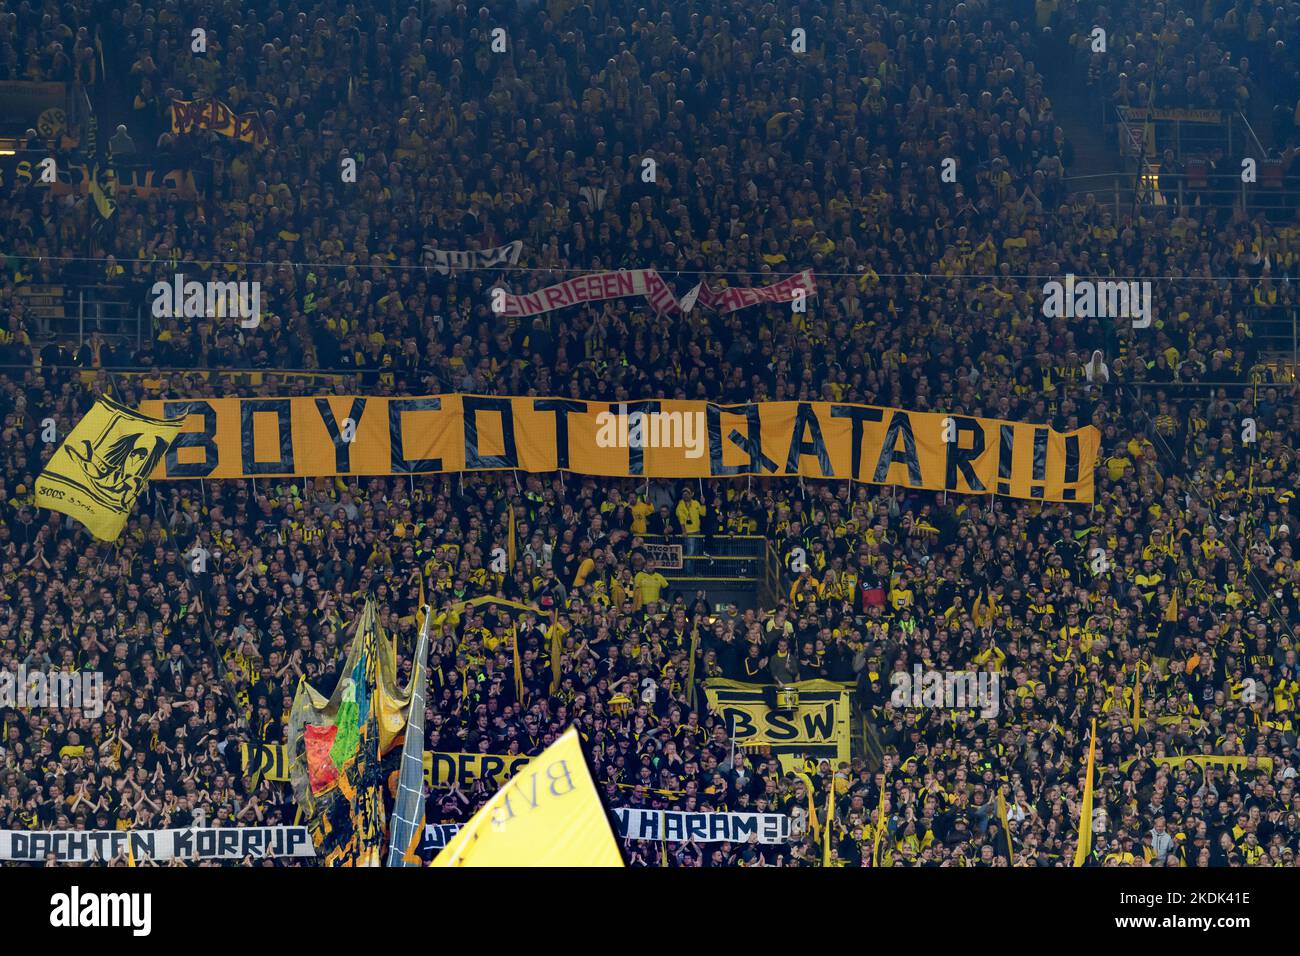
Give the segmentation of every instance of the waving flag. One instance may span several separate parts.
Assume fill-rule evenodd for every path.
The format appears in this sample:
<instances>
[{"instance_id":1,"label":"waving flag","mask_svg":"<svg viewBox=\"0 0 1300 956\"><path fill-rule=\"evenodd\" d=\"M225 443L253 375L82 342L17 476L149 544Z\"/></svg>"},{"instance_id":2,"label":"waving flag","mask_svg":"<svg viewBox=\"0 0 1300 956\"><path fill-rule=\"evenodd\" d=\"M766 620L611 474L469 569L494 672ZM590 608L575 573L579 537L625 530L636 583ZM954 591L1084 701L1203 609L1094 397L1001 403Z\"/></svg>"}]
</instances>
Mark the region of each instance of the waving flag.
<instances>
[{"instance_id":1,"label":"waving flag","mask_svg":"<svg viewBox=\"0 0 1300 956\"><path fill-rule=\"evenodd\" d=\"M379 866L385 842L386 816L383 799L384 755L393 749L405 729L419 672L404 692L397 687L396 649L380 625L374 602L369 600L356 623L352 642L334 692L328 700L303 681L299 686L290 715L287 745L290 765L289 774L297 802L319 854L327 866Z\"/></svg>"},{"instance_id":2,"label":"waving flag","mask_svg":"<svg viewBox=\"0 0 1300 956\"><path fill-rule=\"evenodd\" d=\"M430 865L437 867L523 866L536 867L618 867L623 865L611 828L586 764L576 728L571 726L561 737L512 778L457 833Z\"/></svg>"},{"instance_id":3,"label":"waving flag","mask_svg":"<svg viewBox=\"0 0 1300 956\"><path fill-rule=\"evenodd\" d=\"M101 540L115 541L124 529L130 513L154 471L182 429L183 419L154 419L102 396L62 442L35 482L36 505L74 517Z\"/></svg>"}]
</instances>

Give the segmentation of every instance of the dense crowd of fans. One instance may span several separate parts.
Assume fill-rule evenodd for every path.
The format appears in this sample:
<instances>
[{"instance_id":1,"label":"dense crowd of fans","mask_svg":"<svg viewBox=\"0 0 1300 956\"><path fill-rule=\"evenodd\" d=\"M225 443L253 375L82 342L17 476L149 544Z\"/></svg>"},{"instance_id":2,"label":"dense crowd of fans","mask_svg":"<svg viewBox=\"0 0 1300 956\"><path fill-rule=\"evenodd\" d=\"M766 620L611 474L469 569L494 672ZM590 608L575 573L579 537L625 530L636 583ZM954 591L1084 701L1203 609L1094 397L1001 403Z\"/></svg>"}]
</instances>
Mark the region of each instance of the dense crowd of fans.
<instances>
[{"instance_id":1,"label":"dense crowd of fans","mask_svg":"<svg viewBox=\"0 0 1300 956\"><path fill-rule=\"evenodd\" d=\"M1110 104L1141 107L1240 110L1248 112L1255 89L1263 85L1293 108L1296 104L1294 44L1300 36L1300 8L1295 3L1274 5L1262 3L1209 3L1193 9L1169 3L1147 4L1120 2L1104 4L1039 4L1039 23L1058 34L1066 34L1087 66L1087 79Z\"/></svg>"},{"instance_id":2,"label":"dense crowd of fans","mask_svg":"<svg viewBox=\"0 0 1300 956\"><path fill-rule=\"evenodd\" d=\"M1213 31L1186 25L1183 11L944 1L897 12L865 2L770 5L553 2L537 6L443 4L364 15L321 1L182 12L172 5L20 7L0 17L0 71L126 91L134 140L158 167L203 166L207 199L123 196L107 229L88 200L31 188L0 193L7 267L0 284L0 665L103 670L112 692L98 720L70 711L0 711L0 827L111 828L292 823L288 788L244 772L240 744L276 743L300 678L327 693L337 679L345 626L375 593L409 668L421 574L436 606L488 594L538 606L537 616L489 607L454 619L434 647L427 746L440 752L537 753L571 722L581 726L596 778L611 806L788 812L798 835L789 845L628 845L628 861L650 865L812 865L822 857L807 816L834 786L833 859L855 865L1069 865L1077 835L1089 723L1099 718L1095 865L1292 865L1300 840L1294 784L1300 568L1295 562L1298 392L1283 376L1257 372L1256 322L1296 309L1297 225L1214 207L1120 207L1067 187L1074 152L1044 91L1043 60L1072 36L1101 97L1138 96L1154 78L1163 105L1241 107L1249 84L1294 36L1294 7L1213 10ZM449 390L594 398L831 399L1102 429L1095 507L950 497L862 485L767 480L636 484L555 474L154 483L116 546L31 503L48 418L63 436L101 391L125 401L235 394L417 394ZM790 775L766 755L737 752L697 686L710 675L759 682L820 677L851 683L872 745L850 765ZM149 286L174 274L260 281L264 321L249 330L226 318L159 319L144 346L95 331L81 346L44 337L16 292L24 282L102 282L148 307ZM488 288L530 291L582 272L652 265L680 292L698 280L757 285L811 267L819 290L806 316L782 306L655 316L637 299L588 305L518 322L491 313ZM644 541L688 534L706 555L721 534L765 535L787 565L776 604L746 611L680 591L647 558ZM1154 278L1154 325L1042 316L1042 283L1065 274ZM888 675L917 665L1000 674L999 716L893 707ZM268 147L169 133L167 104L210 96L265 117ZM522 240L521 268L444 275L428 267L431 250L489 248ZM490 794L484 783L430 794L429 822L463 822ZM1109 25L1112 56L1099 61L1078 44L1092 22ZM514 508L517 563L491 571ZM525 693L516 699L511 634L518 629ZM1201 755L1252 758L1241 767L1185 763ZM560 683L552 690L551 638L560 629ZM190 52L191 27L207 29L207 54ZM790 51L792 29L807 30L807 53ZM506 27L507 52L490 51L494 27ZM357 159L356 183L341 180L343 157Z\"/></svg>"}]
</instances>

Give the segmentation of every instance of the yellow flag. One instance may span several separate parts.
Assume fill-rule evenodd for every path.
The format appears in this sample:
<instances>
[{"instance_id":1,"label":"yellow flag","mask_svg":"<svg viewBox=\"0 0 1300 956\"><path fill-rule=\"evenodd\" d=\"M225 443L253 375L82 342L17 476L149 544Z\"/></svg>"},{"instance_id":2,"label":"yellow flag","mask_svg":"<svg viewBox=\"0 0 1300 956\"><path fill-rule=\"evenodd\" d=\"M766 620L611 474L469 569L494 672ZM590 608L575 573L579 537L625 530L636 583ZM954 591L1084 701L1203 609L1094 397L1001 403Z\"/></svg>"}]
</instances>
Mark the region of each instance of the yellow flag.
<instances>
[{"instance_id":1,"label":"yellow flag","mask_svg":"<svg viewBox=\"0 0 1300 956\"><path fill-rule=\"evenodd\" d=\"M101 167L96 163L89 179L89 193L95 207L102 220L110 220L117 210L117 185L116 174L111 166Z\"/></svg>"},{"instance_id":2,"label":"yellow flag","mask_svg":"<svg viewBox=\"0 0 1300 956\"><path fill-rule=\"evenodd\" d=\"M1073 866L1082 867L1091 849L1092 844L1093 784L1096 750L1096 718L1093 718L1091 726L1091 737L1086 772L1086 779L1079 824L1078 841Z\"/></svg>"},{"instance_id":3,"label":"yellow flag","mask_svg":"<svg viewBox=\"0 0 1300 956\"><path fill-rule=\"evenodd\" d=\"M1005 798L1003 789L1000 787L998 792L997 801L997 807L1000 823L1006 838L1008 853L1008 865L1014 866L1014 852L1009 827Z\"/></svg>"},{"instance_id":4,"label":"yellow flag","mask_svg":"<svg viewBox=\"0 0 1300 956\"><path fill-rule=\"evenodd\" d=\"M563 633L558 623L558 613L552 610L552 624L550 630L550 660L552 676L550 689L553 694L561 684L561 661L563 642Z\"/></svg>"},{"instance_id":5,"label":"yellow flag","mask_svg":"<svg viewBox=\"0 0 1300 956\"><path fill-rule=\"evenodd\" d=\"M805 785L806 793L808 821L808 826L815 839L820 839L821 827L816 810L812 780L809 772L795 771L796 776L802 779Z\"/></svg>"},{"instance_id":6,"label":"yellow flag","mask_svg":"<svg viewBox=\"0 0 1300 956\"><path fill-rule=\"evenodd\" d=\"M524 693L522 673L521 651L519 645L518 624L516 620L511 626L512 632L512 649L516 706L522 706Z\"/></svg>"},{"instance_id":7,"label":"yellow flag","mask_svg":"<svg viewBox=\"0 0 1300 956\"><path fill-rule=\"evenodd\" d=\"M102 396L61 444L35 482L36 505L71 516L84 524L97 539L114 542L120 535L137 500L183 426L184 419L159 420L147 416Z\"/></svg>"},{"instance_id":8,"label":"yellow flag","mask_svg":"<svg viewBox=\"0 0 1300 956\"><path fill-rule=\"evenodd\" d=\"M467 823L429 865L436 867L466 866L483 867L622 867L622 859L584 758L576 728L572 727L510 780Z\"/></svg>"},{"instance_id":9,"label":"yellow flag","mask_svg":"<svg viewBox=\"0 0 1300 956\"><path fill-rule=\"evenodd\" d=\"M828 788L825 821L823 829L823 853L822 866L827 867L831 865L832 857L832 835L835 810L835 792L834 777Z\"/></svg>"}]
</instances>

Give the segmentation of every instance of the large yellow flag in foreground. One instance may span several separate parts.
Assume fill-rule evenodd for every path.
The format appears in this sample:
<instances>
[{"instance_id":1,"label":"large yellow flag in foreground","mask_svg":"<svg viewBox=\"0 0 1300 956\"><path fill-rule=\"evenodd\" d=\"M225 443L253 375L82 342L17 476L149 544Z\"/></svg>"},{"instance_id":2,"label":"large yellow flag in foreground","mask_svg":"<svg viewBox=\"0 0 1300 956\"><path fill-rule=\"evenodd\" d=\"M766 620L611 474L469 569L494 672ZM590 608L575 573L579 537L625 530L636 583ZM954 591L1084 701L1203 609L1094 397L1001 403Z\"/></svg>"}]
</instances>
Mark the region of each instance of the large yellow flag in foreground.
<instances>
[{"instance_id":1,"label":"large yellow flag in foreground","mask_svg":"<svg viewBox=\"0 0 1300 956\"><path fill-rule=\"evenodd\" d=\"M83 523L99 540L114 541L118 538L139 495L183 426L184 419L164 420L149 417L102 396L57 449L35 482L36 505L66 514Z\"/></svg>"},{"instance_id":2,"label":"large yellow flag in foreground","mask_svg":"<svg viewBox=\"0 0 1300 956\"><path fill-rule=\"evenodd\" d=\"M1081 804L1081 811L1078 829L1078 841L1073 866L1082 867L1092 849L1092 833L1096 744L1096 718L1092 718L1090 742L1086 771L1085 789Z\"/></svg>"},{"instance_id":3,"label":"large yellow flag in foreground","mask_svg":"<svg viewBox=\"0 0 1300 956\"><path fill-rule=\"evenodd\" d=\"M571 727L559 739L506 783L453 838L429 865L437 867L460 866L491 867L496 866L615 867L624 865L585 761L576 729Z\"/></svg>"}]
</instances>

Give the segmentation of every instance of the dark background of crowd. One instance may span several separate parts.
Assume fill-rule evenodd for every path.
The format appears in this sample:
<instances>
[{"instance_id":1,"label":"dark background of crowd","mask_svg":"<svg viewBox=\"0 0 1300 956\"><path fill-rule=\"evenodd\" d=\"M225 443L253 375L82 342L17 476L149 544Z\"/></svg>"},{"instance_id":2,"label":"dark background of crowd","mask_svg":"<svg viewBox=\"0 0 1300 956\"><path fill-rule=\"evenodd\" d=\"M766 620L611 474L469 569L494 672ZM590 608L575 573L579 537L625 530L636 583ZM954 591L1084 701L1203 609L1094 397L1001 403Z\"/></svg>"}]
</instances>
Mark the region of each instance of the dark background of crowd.
<instances>
[{"instance_id":1,"label":"dark background of crowd","mask_svg":"<svg viewBox=\"0 0 1300 956\"><path fill-rule=\"evenodd\" d=\"M695 676L852 681L885 756L811 774L815 806L836 786L835 859L869 866L878 828L887 865L1008 865L994 800L1005 791L1016 865L1069 865L1076 837L1088 724L1099 717L1096 865L1291 865L1300 844L1294 781L1300 567L1296 566L1297 386L1278 370L1258 372L1257 316L1295 312L1297 222L1212 204L1132 205L1068 186L1075 155L1042 73L1048 63L1096 104L1237 109L1272 99L1272 138L1289 184L1296 178L1297 4L808 4L542 4L94 4L16 4L0 14L0 79L62 79L127 117L110 146L115 162L198 169L207 197L197 202L124 196L106 228L87 198L19 188L0 193L6 271L0 279L0 664L105 670L113 705L99 721L71 712L4 712L0 753L0 825L105 828L293 822L287 787L245 775L239 744L276 741L300 677L328 694L342 658L340 631L374 592L409 666L420 572L439 603L492 593L556 610L563 633L562 687L550 692L550 620L468 615L435 647L427 744L432 750L534 754L575 721L610 805L805 812L805 783L758 755L739 755L688 679L691 632L701 629ZM102 391L123 401L233 394L419 394L451 390L591 398L832 399L1102 429L1096 505L1089 508L814 482L629 483L547 475L155 483L116 546L31 503L47 417L65 434ZM96 329L80 344L46 336L17 291L29 282L93 286L146 307L149 286L174 274L260 281L265 319L253 330L222 318L160 319L142 344ZM780 307L656 316L635 299L575 308L520 322L490 312L490 286L530 292L573 274L655 266L680 293L700 279L757 285L812 267L819 289L806 317ZM742 613L676 591L645 561L644 536L749 534L810 554L810 571L786 576L780 605ZM1004 701L998 719L890 707L888 673L914 665L999 670ZM1043 318L1041 285L1064 274L1153 278L1155 325ZM210 96L265 117L269 147L169 133L168 102ZM629 861L651 865L811 864L820 852L810 838L782 847L628 846ZM427 250L493 248L520 239L521 268L443 275L427 267ZM429 821L464 821L490 793L483 785L430 794ZM1269 756L1273 769L1158 767L1153 756ZM502 576L488 570L515 508L519 562ZM515 699L508 632L521 626L525 698ZM1088 52L1092 26L1108 29L1109 55ZM190 53L191 28L207 29L207 55ZM507 28L508 53L489 52L494 27ZM357 183L340 181L340 158L357 159ZM794 28L807 30L808 53L789 52ZM1258 443L1242 443L1242 418L1258 422ZM189 570L197 546L209 570Z\"/></svg>"}]
</instances>

